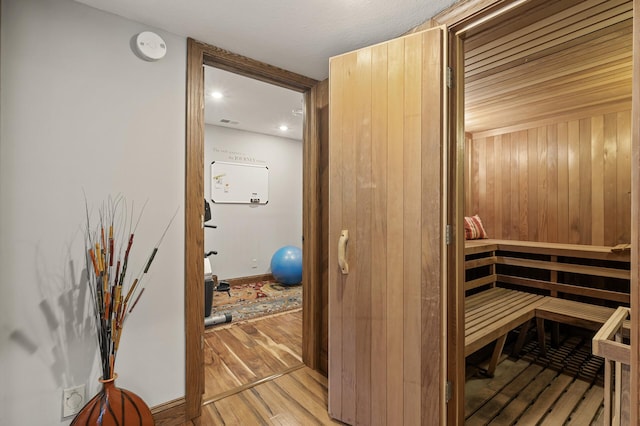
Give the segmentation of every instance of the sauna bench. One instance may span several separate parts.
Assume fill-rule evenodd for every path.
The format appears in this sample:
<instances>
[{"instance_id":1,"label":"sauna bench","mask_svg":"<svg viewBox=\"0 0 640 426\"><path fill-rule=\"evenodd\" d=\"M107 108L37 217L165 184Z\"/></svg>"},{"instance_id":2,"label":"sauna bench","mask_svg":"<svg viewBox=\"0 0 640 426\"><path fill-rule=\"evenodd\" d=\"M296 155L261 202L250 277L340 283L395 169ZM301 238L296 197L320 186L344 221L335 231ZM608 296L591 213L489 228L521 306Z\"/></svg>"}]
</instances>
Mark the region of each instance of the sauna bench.
<instances>
[{"instance_id":1,"label":"sauna bench","mask_svg":"<svg viewBox=\"0 0 640 426\"><path fill-rule=\"evenodd\" d=\"M519 351L533 319L535 318L541 352L545 350L545 320L553 322L552 343L558 344L558 322L597 331L620 305L629 306L630 252L628 245L613 247L487 239L465 241L465 357L493 342L497 342L486 373L492 375L503 348L508 332L522 326L519 338L515 348ZM628 336L629 322L622 327Z\"/></svg>"},{"instance_id":2,"label":"sauna bench","mask_svg":"<svg viewBox=\"0 0 640 426\"><path fill-rule=\"evenodd\" d=\"M506 341L507 334L512 330L522 325L527 324L535 317L535 309L544 302L545 296L514 290L497 287L493 287L465 298L465 357L473 353L492 342L496 342L492 356L486 374L493 375Z\"/></svg>"}]
</instances>

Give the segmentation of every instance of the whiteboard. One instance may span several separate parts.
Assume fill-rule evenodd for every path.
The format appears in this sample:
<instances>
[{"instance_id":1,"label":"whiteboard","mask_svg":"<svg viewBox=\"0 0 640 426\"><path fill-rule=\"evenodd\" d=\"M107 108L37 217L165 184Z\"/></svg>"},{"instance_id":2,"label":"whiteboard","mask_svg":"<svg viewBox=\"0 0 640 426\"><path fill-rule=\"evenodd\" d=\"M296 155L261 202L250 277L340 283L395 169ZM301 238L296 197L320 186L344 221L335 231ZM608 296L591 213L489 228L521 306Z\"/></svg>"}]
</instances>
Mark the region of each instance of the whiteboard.
<instances>
[{"instance_id":1,"label":"whiteboard","mask_svg":"<svg viewBox=\"0 0 640 426\"><path fill-rule=\"evenodd\" d=\"M268 201L268 167L256 165L218 161L211 162L211 200L215 203L237 203L266 204Z\"/></svg>"}]
</instances>

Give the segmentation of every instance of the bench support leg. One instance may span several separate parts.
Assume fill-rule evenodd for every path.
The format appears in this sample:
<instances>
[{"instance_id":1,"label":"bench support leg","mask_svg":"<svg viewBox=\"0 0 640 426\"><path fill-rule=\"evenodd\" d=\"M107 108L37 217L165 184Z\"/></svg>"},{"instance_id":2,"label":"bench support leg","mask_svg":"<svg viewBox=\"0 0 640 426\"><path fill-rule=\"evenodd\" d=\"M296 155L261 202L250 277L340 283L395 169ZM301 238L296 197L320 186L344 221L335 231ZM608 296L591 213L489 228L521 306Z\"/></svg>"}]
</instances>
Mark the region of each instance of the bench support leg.
<instances>
[{"instance_id":1,"label":"bench support leg","mask_svg":"<svg viewBox=\"0 0 640 426\"><path fill-rule=\"evenodd\" d=\"M560 340L559 323L554 321L552 324L551 333L551 341L553 348L557 348L561 345L559 344Z\"/></svg>"},{"instance_id":2,"label":"bench support leg","mask_svg":"<svg viewBox=\"0 0 640 426\"><path fill-rule=\"evenodd\" d=\"M499 360L501 355L507 338L507 334L506 334L497 339L496 343L491 360L487 369L487 374L489 377L493 377Z\"/></svg>"},{"instance_id":3,"label":"bench support leg","mask_svg":"<svg viewBox=\"0 0 640 426\"><path fill-rule=\"evenodd\" d=\"M536 323L538 338L538 342L540 350L540 352L542 356L546 356L546 341L544 325L544 320L545 319L536 317Z\"/></svg>"},{"instance_id":4,"label":"bench support leg","mask_svg":"<svg viewBox=\"0 0 640 426\"><path fill-rule=\"evenodd\" d=\"M526 342L528 334L531 324L532 320L530 318L527 322L522 325L512 354L516 355L520 353L523 347Z\"/></svg>"}]
</instances>

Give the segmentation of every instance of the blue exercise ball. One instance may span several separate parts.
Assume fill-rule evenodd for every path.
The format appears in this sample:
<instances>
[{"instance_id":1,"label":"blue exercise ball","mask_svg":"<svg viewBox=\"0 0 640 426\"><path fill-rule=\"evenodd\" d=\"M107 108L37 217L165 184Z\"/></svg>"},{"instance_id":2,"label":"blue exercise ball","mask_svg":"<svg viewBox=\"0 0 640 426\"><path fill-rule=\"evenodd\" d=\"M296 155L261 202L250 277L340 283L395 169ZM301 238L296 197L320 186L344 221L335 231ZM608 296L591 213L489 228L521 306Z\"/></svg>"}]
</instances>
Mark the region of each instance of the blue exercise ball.
<instances>
[{"instance_id":1,"label":"blue exercise ball","mask_svg":"<svg viewBox=\"0 0 640 426\"><path fill-rule=\"evenodd\" d=\"M284 246L277 250L272 256L270 265L272 274L279 283L286 285L292 285L299 284L302 280L302 252L300 248L293 246Z\"/></svg>"}]
</instances>

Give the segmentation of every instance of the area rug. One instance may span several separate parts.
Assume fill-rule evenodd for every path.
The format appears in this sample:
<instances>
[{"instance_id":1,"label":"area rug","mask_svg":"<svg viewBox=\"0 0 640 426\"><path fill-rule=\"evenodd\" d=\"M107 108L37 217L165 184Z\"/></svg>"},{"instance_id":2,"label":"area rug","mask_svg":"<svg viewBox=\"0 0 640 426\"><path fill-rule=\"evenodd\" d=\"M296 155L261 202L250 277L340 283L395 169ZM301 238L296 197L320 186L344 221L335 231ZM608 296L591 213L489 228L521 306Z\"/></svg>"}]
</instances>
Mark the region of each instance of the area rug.
<instances>
[{"instance_id":1,"label":"area rug","mask_svg":"<svg viewBox=\"0 0 640 426\"><path fill-rule=\"evenodd\" d=\"M225 313L232 315L232 322L247 320L300 308L302 304L302 285L285 286L273 281L261 281L258 282L233 286L228 292L214 292L212 312L219 314Z\"/></svg>"}]
</instances>

